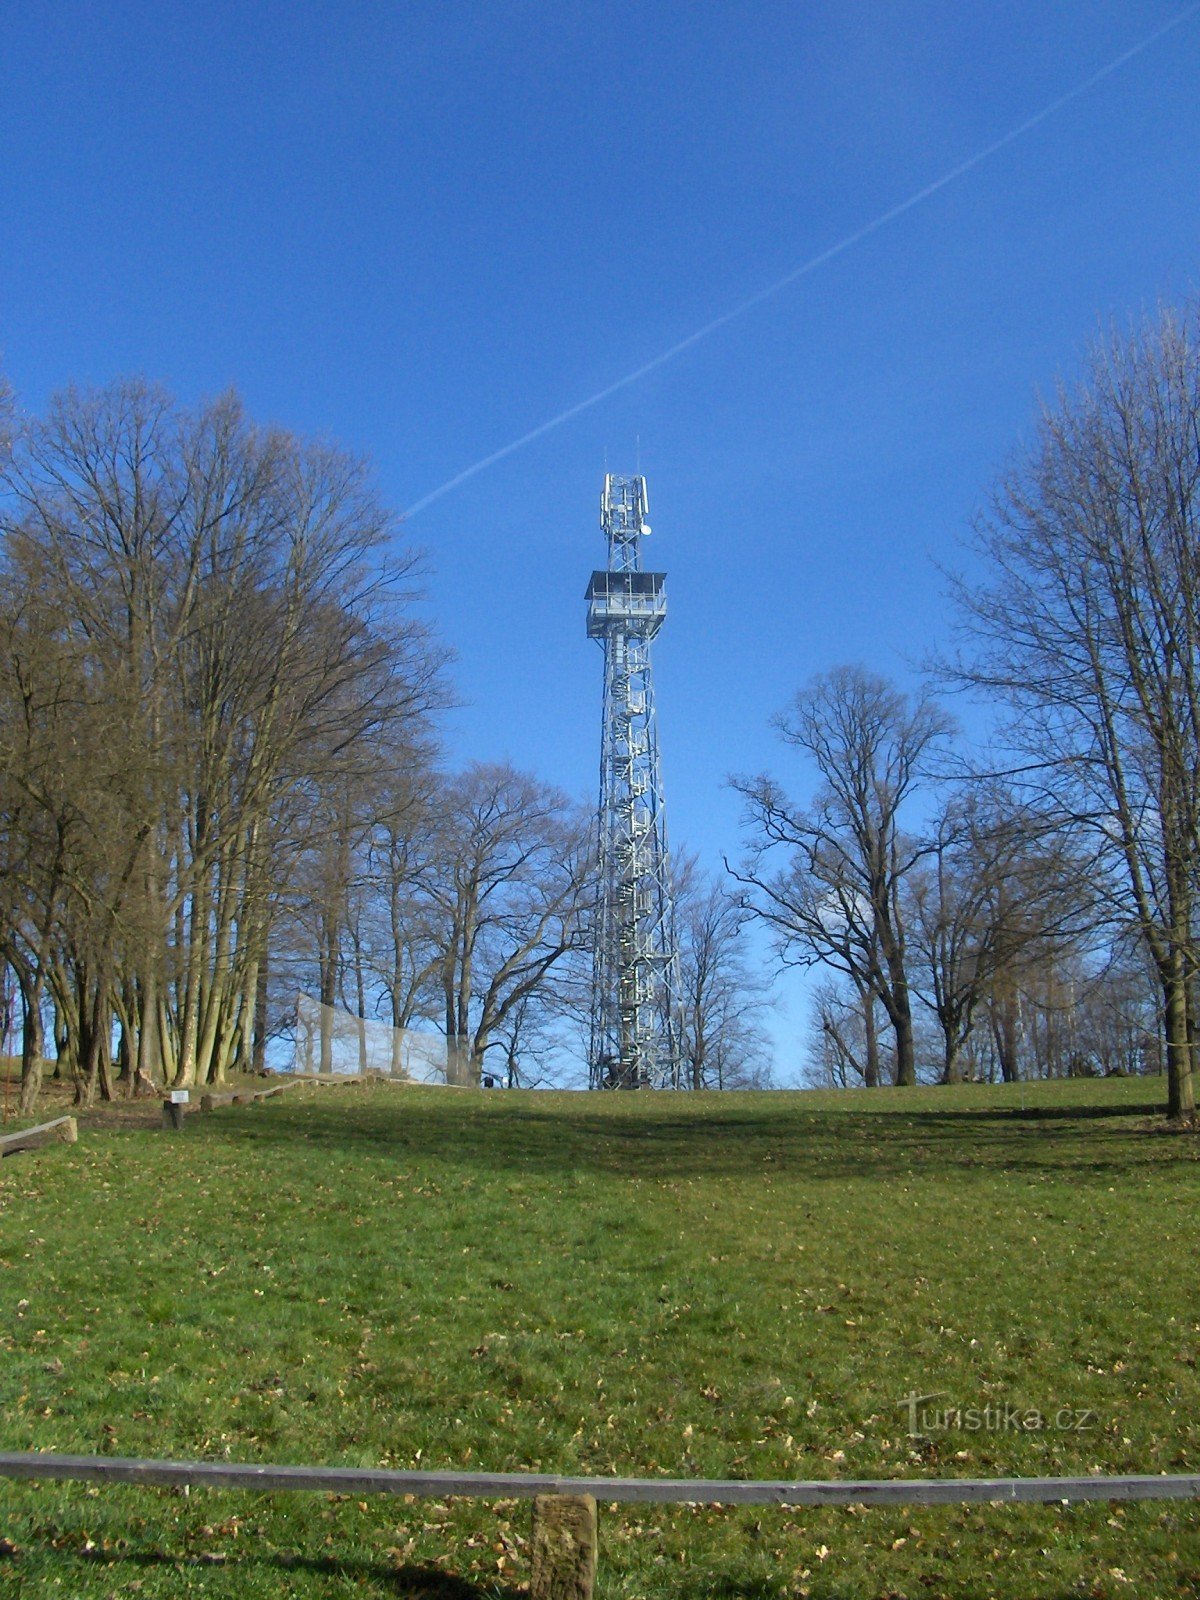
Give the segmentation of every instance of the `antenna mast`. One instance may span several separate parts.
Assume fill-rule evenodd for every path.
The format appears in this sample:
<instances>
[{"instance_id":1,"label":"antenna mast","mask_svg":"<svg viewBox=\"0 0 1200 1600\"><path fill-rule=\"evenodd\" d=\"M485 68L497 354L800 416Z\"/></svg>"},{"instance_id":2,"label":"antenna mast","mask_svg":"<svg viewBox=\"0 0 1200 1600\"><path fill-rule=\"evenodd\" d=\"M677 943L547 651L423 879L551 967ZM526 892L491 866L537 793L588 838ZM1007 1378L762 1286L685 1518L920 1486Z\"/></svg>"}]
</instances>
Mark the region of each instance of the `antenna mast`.
<instances>
[{"instance_id":1,"label":"antenna mast","mask_svg":"<svg viewBox=\"0 0 1200 1600\"><path fill-rule=\"evenodd\" d=\"M665 574L641 570L641 540L650 533L645 478L605 475L600 522L608 543L607 570L593 572L588 591L587 634L603 644L604 674L598 831L600 889L595 928L589 1079L591 1088L680 1087L682 1039L678 951L654 707L650 646L666 617Z\"/></svg>"}]
</instances>

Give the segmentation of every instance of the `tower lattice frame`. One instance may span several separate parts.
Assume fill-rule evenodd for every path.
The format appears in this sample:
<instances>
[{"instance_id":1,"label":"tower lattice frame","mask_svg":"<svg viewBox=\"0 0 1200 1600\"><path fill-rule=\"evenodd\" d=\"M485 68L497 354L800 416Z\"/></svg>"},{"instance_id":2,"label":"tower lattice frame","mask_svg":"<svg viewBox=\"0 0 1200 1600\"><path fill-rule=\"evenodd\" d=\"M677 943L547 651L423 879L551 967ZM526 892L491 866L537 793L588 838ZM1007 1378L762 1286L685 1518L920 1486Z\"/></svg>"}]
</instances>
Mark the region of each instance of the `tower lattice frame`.
<instances>
[{"instance_id":1,"label":"tower lattice frame","mask_svg":"<svg viewBox=\"0 0 1200 1600\"><path fill-rule=\"evenodd\" d=\"M607 570L593 572L588 591L587 634L601 643L604 655L600 790L598 817L599 894L595 928L589 1078L591 1088L680 1087L682 1038L678 949L657 735L650 647L666 618L665 574L641 569L641 542L650 532L645 478L605 475L600 522L608 543Z\"/></svg>"}]
</instances>

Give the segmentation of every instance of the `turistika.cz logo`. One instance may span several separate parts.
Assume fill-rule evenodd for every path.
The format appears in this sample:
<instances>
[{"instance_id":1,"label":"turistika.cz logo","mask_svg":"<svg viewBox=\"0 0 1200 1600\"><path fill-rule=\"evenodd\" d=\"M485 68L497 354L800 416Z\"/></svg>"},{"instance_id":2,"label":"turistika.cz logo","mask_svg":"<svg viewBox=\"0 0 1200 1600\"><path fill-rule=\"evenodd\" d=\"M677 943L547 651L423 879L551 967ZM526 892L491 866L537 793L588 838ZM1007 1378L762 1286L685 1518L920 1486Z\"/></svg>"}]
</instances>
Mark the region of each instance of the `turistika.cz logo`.
<instances>
[{"instance_id":1,"label":"turistika.cz logo","mask_svg":"<svg viewBox=\"0 0 1200 1600\"><path fill-rule=\"evenodd\" d=\"M1098 1425L1095 1410L1061 1405L1051 1412L1013 1402L989 1401L982 1406L972 1405L938 1404L946 1399L945 1391L926 1394L909 1394L895 1404L907 1413L907 1430L910 1437L927 1437L938 1432L959 1431L963 1432L1030 1433L1052 1431L1090 1431Z\"/></svg>"}]
</instances>

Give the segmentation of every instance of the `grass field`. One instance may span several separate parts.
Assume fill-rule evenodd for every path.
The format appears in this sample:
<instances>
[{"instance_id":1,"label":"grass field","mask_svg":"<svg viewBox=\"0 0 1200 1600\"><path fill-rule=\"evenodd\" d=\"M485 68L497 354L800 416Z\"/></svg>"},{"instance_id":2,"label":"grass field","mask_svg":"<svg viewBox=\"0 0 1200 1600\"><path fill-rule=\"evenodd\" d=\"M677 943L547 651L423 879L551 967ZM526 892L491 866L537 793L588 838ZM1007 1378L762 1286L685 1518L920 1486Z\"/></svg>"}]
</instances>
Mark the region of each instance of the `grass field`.
<instances>
[{"instance_id":1,"label":"grass field","mask_svg":"<svg viewBox=\"0 0 1200 1600\"><path fill-rule=\"evenodd\" d=\"M0 1165L0 1448L281 1462L731 1477L983 1476L1200 1471L1199 1140L1158 1130L1159 1084L1130 1080L843 1094L568 1096L380 1088L299 1091L263 1106L190 1117L182 1134L87 1124L78 1143L14 1157ZM759 1599L779 1595L865 1600L875 1597L1175 1597L1200 1593L1200 1508L1187 1504L779 1512L685 1507L601 1509L600 1596ZM526 1578L524 1505L25 1485L0 1484L0 1596L511 1596ZM1045 1427L955 1427L945 1411L990 1406L1038 1410ZM936 1394L912 1438L905 1396Z\"/></svg>"}]
</instances>

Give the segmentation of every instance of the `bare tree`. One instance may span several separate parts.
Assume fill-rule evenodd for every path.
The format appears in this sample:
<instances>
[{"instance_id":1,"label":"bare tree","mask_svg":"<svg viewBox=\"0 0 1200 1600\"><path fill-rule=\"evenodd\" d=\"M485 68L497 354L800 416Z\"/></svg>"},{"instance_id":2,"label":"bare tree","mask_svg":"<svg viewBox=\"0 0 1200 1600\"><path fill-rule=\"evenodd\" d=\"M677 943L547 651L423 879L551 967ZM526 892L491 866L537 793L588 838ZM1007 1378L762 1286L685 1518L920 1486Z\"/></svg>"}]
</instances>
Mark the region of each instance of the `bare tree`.
<instances>
[{"instance_id":1,"label":"bare tree","mask_svg":"<svg viewBox=\"0 0 1200 1600\"><path fill-rule=\"evenodd\" d=\"M479 1083L485 1054L512 1013L573 955L585 949L585 918L595 896L593 820L558 790L506 765L474 764L445 786L440 845L425 874L424 889L433 910L447 1042L468 1081Z\"/></svg>"},{"instance_id":2,"label":"bare tree","mask_svg":"<svg viewBox=\"0 0 1200 1600\"><path fill-rule=\"evenodd\" d=\"M722 879L702 874L694 860L683 863L677 874L675 902L680 951L680 995L683 1011L683 1063L686 1078L692 1089L766 1087L770 1078L770 1048L761 1018L767 1004L767 982L754 969L746 951L746 913L739 894Z\"/></svg>"},{"instance_id":3,"label":"bare tree","mask_svg":"<svg viewBox=\"0 0 1200 1600\"><path fill-rule=\"evenodd\" d=\"M929 828L927 853L911 874L907 885L908 917L915 961L914 991L938 1022L942 1041L941 1081L948 1083L962 1079L964 1051L988 997L1003 990L1005 978L1019 974L1033 958L1045 963L1063 948L1078 949L1096 925L1093 863L1073 852L1069 836L1061 829L1046 830L1042 819L1016 803L1011 794L971 783L948 794Z\"/></svg>"},{"instance_id":4,"label":"bare tree","mask_svg":"<svg viewBox=\"0 0 1200 1600\"><path fill-rule=\"evenodd\" d=\"M1003 698L1013 710L1007 736L1025 761L1027 772L1066 817L1085 821L1122 869L1117 910L1135 921L1156 970L1162 999L1170 1116L1194 1114L1197 892L1200 873L1200 306L1168 313L1132 338L1109 337L1092 350L1081 382L1044 407L1034 436L994 492L989 512L976 525L976 546L991 574L981 586L957 586L972 653L955 665L958 676Z\"/></svg>"},{"instance_id":5,"label":"bare tree","mask_svg":"<svg viewBox=\"0 0 1200 1600\"><path fill-rule=\"evenodd\" d=\"M306 788L307 808L300 856L294 871L289 920L299 935L304 969L315 969L315 985L322 1007L320 1070L331 1071L334 1006L361 1020L384 1016L393 1030L393 1066L400 1071L403 1031L418 1017L436 1015L436 981L439 965L436 919L426 888L440 845L442 782L430 769L428 748L392 744L391 737L371 742L349 766L333 765L324 777ZM360 1057L366 1062L366 1029L360 1026Z\"/></svg>"},{"instance_id":6,"label":"bare tree","mask_svg":"<svg viewBox=\"0 0 1200 1600\"><path fill-rule=\"evenodd\" d=\"M858 667L841 667L814 680L775 721L783 740L812 759L821 780L809 807L797 807L773 778L765 775L733 782L745 800L750 852L737 877L744 887L743 904L772 930L780 958L787 964L825 964L849 977L863 996L874 996L883 1007L895 1036L895 1082L912 1085L916 1072L903 894L904 881L925 852L924 842L903 827L902 813L925 775L932 755L953 724L925 693L911 699L886 680Z\"/></svg>"},{"instance_id":7,"label":"bare tree","mask_svg":"<svg viewBox=\"0 0 1200 1600\"><path fill-rule=\"evenodd\" d=\"M15 431L15 402L11 386L4 375L0 372L0 469L5 466L11 452L13 438Z\"/></svg>"},{"instance_id":8,"label":"bare tree","mask_svg":"<svg viewBox=\"0 0 1200 1600\"><path fill-rule=\"evenodd\" d=\"M376 931L372 946L373 968L386 993L388 1019L395 1030L407 1028L417 1016L433 1014L439 965L436 919L422 885L437 850L441 783L422 763L413 762L395 775L379 813L371 840L368 868L375 899Z\"/></svg>"},{"instance_id":9,"label":"bare tree","mask_svg":"<svg viewBox=\"0 0 1200 1600\"><path fill-rule=\"evenodd\" d=\"M590 967L585 961L568 958L563 967L553 972L534 989L522 996L503 1018L494 1033L483 1066L484 1075L508 1088L571 1087L570 1039L576 1012L588 1002L584 991L590 978Z\"/></svg>"},{"instance_id":10,"label":"bare tree","mask_svg":"<svg viewBox=\"0 0 1200 1600\"><path fill-rule=\"evenodd\" d=\"M832 976L817 983L811 998L807 1057L809 1078L820 1087L877 1087L888 1076L894 1076L894 1060L881 1051L880 1030L887 1024L876 997L867 990L860 990L847 977Z\"/></svg>"},{"instance_id":11,"label":"bare tree","mask_svg":"<svg viewBox=\"0 0 1200 1600\"><path fill-rule=\"evenodd\" d=\"M22 1108L31 1111L40 1087L43 1046L42 1006L49 995L72 1021L65 1038L80 1100L89 1100L98 1087L111 1094L107 1049L113 1018L108 1006L115 963L134 941L131 887L146 828L131 802L131 785L121 743L128 708L122 696L109 697L107 681L92 670L87 643L53 605L53 596L6 565L0 577L0 811L3 821L6 924L0 932L0 946L18 978L24 1021Z\"/></svg>"},{"instance_id":12,"label":"bare tree","mask_svg":"<svg viewBox=\"0 0 1200 1600\"><path fill-rule=\"evenodd\" d=\"M1100 1074L1130 1076L1162 1073L1164 1060L1159 998L1155 976L1141 941L1127 939L1114 946L1105 965L1094 973L1080 1004L1079 1052Z\"/></svg>"},{"instance_id":13,"label":"bare tree","mask_svg":"<svg viewBox=\"0 0 1200 1600\"><path fill-rule=\"evenodd\" d=\"M2 482L6 491L1 518L6 606L33 596L44 613L33 630L13 611L2 696L25 717L23 827L61 832L66 842L56 965L49 975L69 1051L82 1066L83 1093L111 1093L107 1046L119 1019L125 1070L155 1071L180 1084L219 1078L234 1059L248 1064L256 1047L270 925L322 783L359 784L381 739L410 745L440 699L441 656L410 612L405 584L413 559L391 556L392 520L379 503L361 463L337 449L254 427L232 394L188 412L152 385L126 381L95 392L66 391L22 431ZM70 771L72 782L38 780Z\"/></svg>"}]
</instances>

